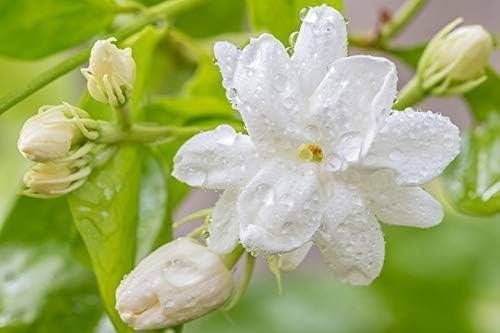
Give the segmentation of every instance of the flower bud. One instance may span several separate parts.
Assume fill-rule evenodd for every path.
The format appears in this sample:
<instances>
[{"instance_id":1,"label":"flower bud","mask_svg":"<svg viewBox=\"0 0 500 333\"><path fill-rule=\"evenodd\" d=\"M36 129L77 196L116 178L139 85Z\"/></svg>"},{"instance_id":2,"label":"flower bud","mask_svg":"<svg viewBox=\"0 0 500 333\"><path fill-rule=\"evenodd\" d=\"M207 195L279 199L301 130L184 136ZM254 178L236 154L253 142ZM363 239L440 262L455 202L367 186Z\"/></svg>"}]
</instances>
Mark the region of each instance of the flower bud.
<instances>
[{"instance_id":1,"label":"flower bud","mask_svg":"<svg viewBox=\"0 0 500 333\"><path fill-rule=\"evenodd\" d=\"M418 74L424 89L429 91L436 95L443 95L462 94L471 90L481 83L486 79L485 72L493 47L493 41L491 36L483 27L478 25L455 28L462 20L458 19L445 27L430 41L419 62L418 69Z\"/></svg>"},{"instance_id":2,"label":"flower bud","mask_svg":"<svg viewBox=\"0 0 500 333\"><path fill-rule=\"evenodd\" d=\"M135 329L156 329L170 327L183 323L204 315L220 307L229 297L233 288L232 275L219 256L207 248L188 238L180 238L161 247L142 260L134 270L123 279L116 292L116 308L123 321Z\"/></svg>"},{"instance_id":3,"label":"flower bud","mask_svg":"<svg viewBox=\"0 0 500 333\"><path fill-rule=\"evenodd\" d=\"M47 198L60 196L69 192L81 186L90 173L92 168L88 167L79 168L78 163L73 162L71 163L37 163L25 174L23 181L28 189L23 193L29 196Z\"/></svg>"},{"instance_id":4,"label":"flower bud","mask_svg":"<svg viewBox=\"0 0 500 333\"><path fill-rule=\"evenodd\" d=\"M95 43L91 51L89 62L89 67L81 69L82 73L87 80L87 87L90 94L93 98L100 102L109 104L113 106L122 105L130 98L135 79L135 62L132 56L132 52L130 48L122 50L116 47L112 42L117 41L113 37L106 40L100 40Z\"/></svg>"},{"instance_id":5,"label":"flower bud","mask_svg":"<svg viewBox=\"0 0 500 333\"><path fill-rule=\"evenodd\" d=\"M67 157L73 145L81 141L82 137L81 132L75 124L71 123L65 113L65 105L58 106L51 106L41 110L38 114L28 119L22 127L18 141L18 149L24 157L37 162L44 162Z\"/></svg>"}]
</instances>

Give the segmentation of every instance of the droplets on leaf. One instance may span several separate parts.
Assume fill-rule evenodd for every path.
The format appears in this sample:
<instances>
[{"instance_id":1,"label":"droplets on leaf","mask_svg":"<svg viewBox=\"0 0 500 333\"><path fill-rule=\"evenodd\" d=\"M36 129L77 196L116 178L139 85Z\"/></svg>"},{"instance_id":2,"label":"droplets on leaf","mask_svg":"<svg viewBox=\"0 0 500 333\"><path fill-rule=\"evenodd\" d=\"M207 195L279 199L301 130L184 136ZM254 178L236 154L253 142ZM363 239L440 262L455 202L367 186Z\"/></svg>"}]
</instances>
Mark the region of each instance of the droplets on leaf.
<instances>
[{"instance_id":1,"label":"droplets on leaf","mask_svg":"<svg viewBox=\"0 0 500 333\"><path fill-rule=\"evenodd\" d=\"M292 32L289 37L289 43L290 47L294 48L293 47L295 46L299 33L298 31L294 31L296 32Z\"/></svg>"}]
</instances>

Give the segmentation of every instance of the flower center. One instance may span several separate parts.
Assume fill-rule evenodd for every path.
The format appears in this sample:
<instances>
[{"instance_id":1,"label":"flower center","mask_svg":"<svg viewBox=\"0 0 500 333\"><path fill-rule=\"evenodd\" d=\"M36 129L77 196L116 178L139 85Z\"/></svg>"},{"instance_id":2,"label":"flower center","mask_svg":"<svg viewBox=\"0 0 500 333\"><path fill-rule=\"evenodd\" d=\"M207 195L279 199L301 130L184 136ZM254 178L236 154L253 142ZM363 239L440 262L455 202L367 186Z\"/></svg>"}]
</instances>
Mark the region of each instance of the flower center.
<instances>
[{"instance_id":1,"label":"flower center","mask_svg":"<svg viewBox=\"0 0 500 333\"><path fill-rule=\"evenodd\" d=\"M299 158L303 161L310 162L315 162L320 163L323 159L323 152L321 148L315 144L303 144L299 146L298 150L298 154Z\"/></svg>"}]
</instances>

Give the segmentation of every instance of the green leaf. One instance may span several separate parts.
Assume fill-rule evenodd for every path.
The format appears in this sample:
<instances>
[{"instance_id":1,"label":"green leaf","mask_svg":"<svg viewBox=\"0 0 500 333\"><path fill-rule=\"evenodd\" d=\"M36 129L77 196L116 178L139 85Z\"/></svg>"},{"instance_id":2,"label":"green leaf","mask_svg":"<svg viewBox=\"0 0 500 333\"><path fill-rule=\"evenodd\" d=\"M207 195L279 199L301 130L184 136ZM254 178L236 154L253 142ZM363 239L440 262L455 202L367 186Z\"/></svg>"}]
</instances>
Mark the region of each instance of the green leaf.
<instances>
[{"instance_id":1,"label":"green leaf","mask_svg":"<svg viewBox=\"0 0 500 333\"><path fill-rule=\"evenodd\" d=\"M445 170L444 177L448 196L451 202L458 210L468 214L477 215L491 215L500 212L500 135L500 116L496 115L491 115L488 121L478 126L462 138L462 144L461 153L451 165Z\"/></svg>"},{"instance_id":2,"label":"green leaf","mask_svg":"<svg viewBox=\"0 0 500 333\"><path fill-rule=\"evenodd\" d=\"M101 32L110 25L116 12L116 5L110 0L77 0L40 0L36 1L28 0L0 0L0 54L16 58L27 59L34 59L46 56L76 45L92 37Z\"/></svg>"},{"instance_id":3,"label":"green leaf","mask_svg":"<svg viewBox=\"0 0 500 333\"><path fill-rule=\"evenodd\" d=\"M474 115L475 119L480 122L487 120L491 113L500 114L500 77L494 69L489 68L486 70L487 80L476 88L464 96L465 99L469 105L471 111Z\"/></svg>"},{"instance_id":4,"label":"green leaf","mask_svg":"<svg viewBox=\"0 0 500 333\"><path fill-rule=\"evenodd\" d=\"M383 50L393 56L397 57L401 60L407 65L414 69L417 67L419 59L423 52L426 46L425 42L424 44L420 44L408 47L397 47Z\"/></svg>"},{"instance_id":5,"label":"green leaf","mask_svg":"<svg viewBox=\"0 0 500 333\"><path fill-rule=\"evenodd\" d=\"M300 19L299 14L302 8L310 6L317 6L326 4L341 11L343 10L343 0L275 0L271 1L267 0L246 0L250 18L250 23L253 30L258 32L265 31L269 32L279 39L286 45L288 45L289 36L293 32L298 30L300 26Z\"/></svg>"},{"instance_id":6,"label":"green leaf","mask_svg":"<svg viewBox=\"0 0 500 333\"><path fill-rule=\"evenodd\" d=\"M239 32L244 28L245 20L245 5L244 1L226 0L210 0L203 3L189 11L179 14L176 18L174 23L175 27L194 37L206 37L231 32Z\"/></svg>"},{"instance_id":7,"label":"green leaf","mask_svg":"<svg viewBox=\"0 0 500 333\"><path fill-rule=\"evenodd\" d=\"M167 208L167 190L166 177L170 177L169 173L165 174L162 167L158 162L150 153L143 159L142 168L140 199L139 220L137 234L137 261L141 260L153 250L156 239L162 227Z\"/></svg>"},{"instance_id":8,"label":"green leaf","mask_svg":"<svg viewBox=\"0 0 500 333\"><path fill-rule=\"evenodd\" d=\"M137 147L122 147L106 166L92 174L83 186L69 196L70 206L76 226L82 237L88 250L99 286L100 293L108 313L116 328L121 332L127 332L127 328L114 308L116 288L125 274L129 273L134 266L136 253L136 235L140 181L140 172L139 153Z\"/></svg>"},{"instance_id":9,"label":"green leaf","mask_svg":"<svg viewBox=\"0 0 500 333\"><path fill-rule=\"evenodd\" d=\"M96 284L91 272L79 265L72 256L68 245L75 232L66 200L61 198L49 201L20 197L7 220L0 236L0 318L1 332L90 332L95 329L102 314L102 309L96 289Z\"/></svg>"}]
</instances>

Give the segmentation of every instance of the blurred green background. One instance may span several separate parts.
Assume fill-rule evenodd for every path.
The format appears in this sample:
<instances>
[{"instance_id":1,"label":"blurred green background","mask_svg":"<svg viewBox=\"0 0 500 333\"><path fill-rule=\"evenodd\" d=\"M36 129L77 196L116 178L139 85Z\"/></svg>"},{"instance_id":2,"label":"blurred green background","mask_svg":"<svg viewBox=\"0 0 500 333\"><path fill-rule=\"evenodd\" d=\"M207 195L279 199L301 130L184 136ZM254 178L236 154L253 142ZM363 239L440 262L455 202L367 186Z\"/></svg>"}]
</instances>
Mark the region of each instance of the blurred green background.
<instances>
[{"instance_id":1,"label":"blurred green background","mask_svg":"<svg viewBox=\"0 0 500 333\"><path fill-rule=\"evenodd\" d=\"M498 215L480 218L461 215L447 205L445 220L439 226L426 230L384 226L386 242L386 260L381 276L369 287L352 287L338 283L314 251L298 270L283 275L283 295L278 296L274 279L263 265L259 266L249 289L238 306L227 315L217 312L185 326L186 333L260 332L279 333L329 332L342 333L412 332L488 333L500 332L500 220ZM65 198L46 201L16 197L22 176L29 166L16 150L17 134L25 119L35 113L39 106L65 101L78 105L84 89L84 82L78 71L73 71L15 107L0 117L0 332L113 332L112 326L104 315L96 285L83 244L73 224ZM214 40L227 38L244 43L250 37L246 2L241 0L211 0L197 8L174 19L176 33L162 37L155 52L146 91L189 99L186 105L172 99L162 105L170 111L203 112L209 106L224 113L229 108L209 53ZM399 45L413 45L428 39L442 26L457 16L464 16L467 23L481 23L491 30L500 31L497 15L500 11L500 2L496 0L469 1L465 0L431 0L426 8L396 41ZM0 48L0 95L23 86L40 71L71 55L72 51L40 58L27 51L23 61L10 56L8 48ZM395 0L345 0L344 6L350 30L367 30L376 26L378 14L383 8L394 10L403 2ZM462 98L433 99L421 106L447 115L465 131L474 123ZM217 196L213 193L195 192L174 212L179 218L197 209L210 206ZM298 29L298 14L293 1L288 1L288 10L281 13L267 12L262 6L258 17L266 15L277 25ZM161 122L176 121L155 106L145 118ZM3 16L2 11L12 4L12 0L0 0L0 28L17 24ZM396 58L400 72L400 87L412 76L412 70ZM428 188L443 201L446 183L437 181ZM86 1L43 0L40 4L63 2L77 7ZM33 50L45 53L42 39L32 43ZM0 43L12 42L13 37L4 31L0 36ZM146 226L142 237L157 226ZM286 40L289 32L286 27L280 37ZM37 1L20 1L35 6ZM159 1L144 0L149 5ZM27 17L18 19L21 26ZM50 24L44 19L39 24ZM493 64L499 60L495 54Z\"/></svg>"}]
</instances>

